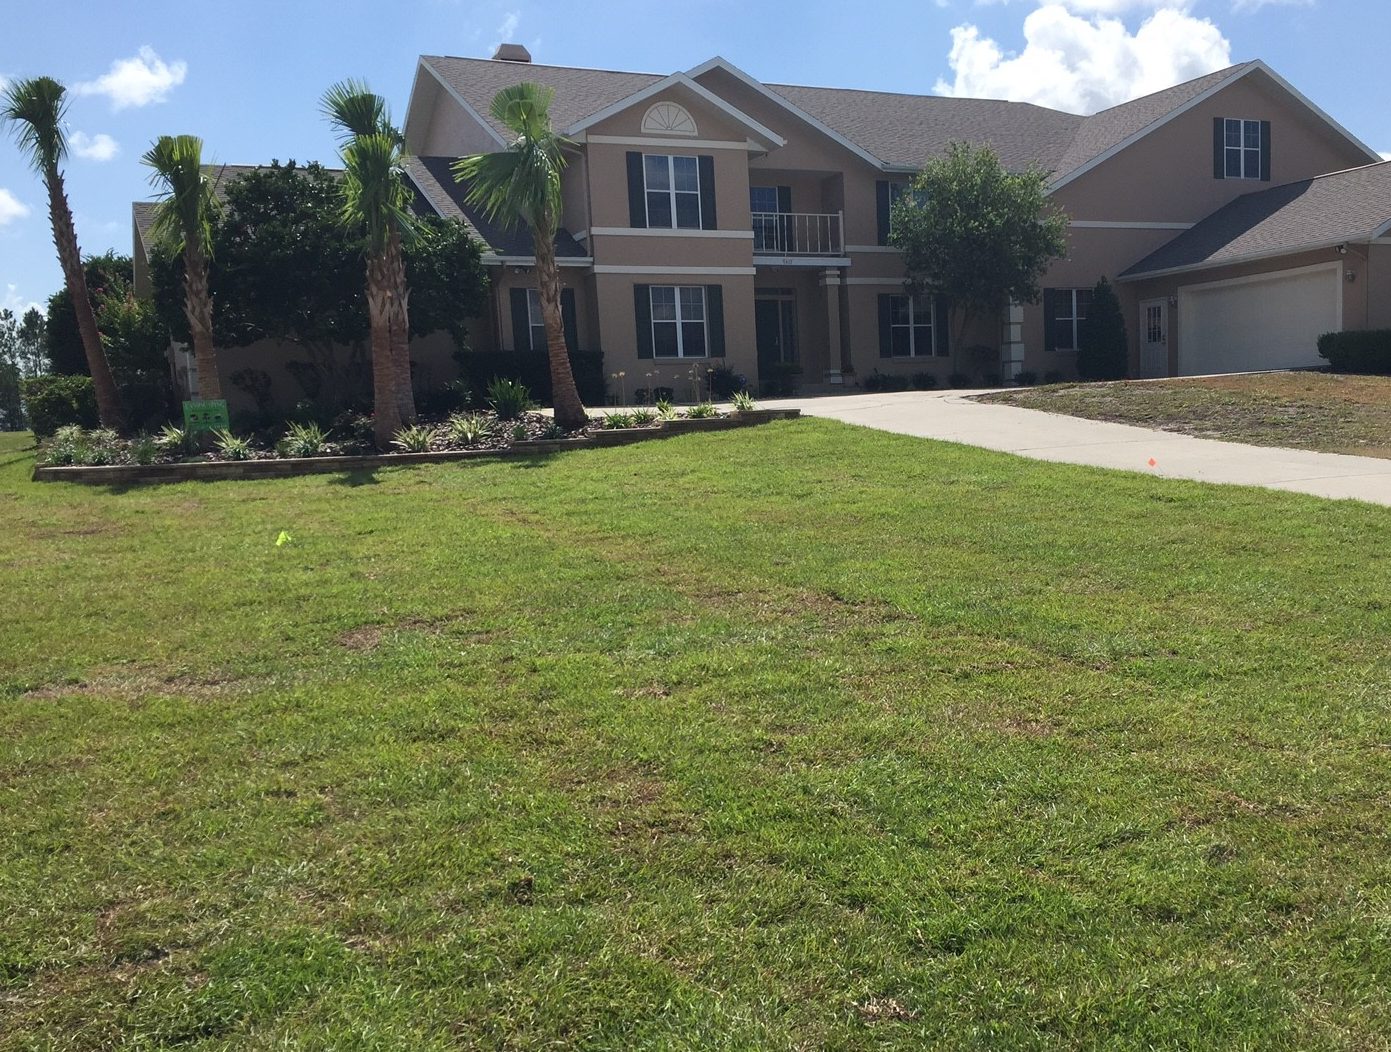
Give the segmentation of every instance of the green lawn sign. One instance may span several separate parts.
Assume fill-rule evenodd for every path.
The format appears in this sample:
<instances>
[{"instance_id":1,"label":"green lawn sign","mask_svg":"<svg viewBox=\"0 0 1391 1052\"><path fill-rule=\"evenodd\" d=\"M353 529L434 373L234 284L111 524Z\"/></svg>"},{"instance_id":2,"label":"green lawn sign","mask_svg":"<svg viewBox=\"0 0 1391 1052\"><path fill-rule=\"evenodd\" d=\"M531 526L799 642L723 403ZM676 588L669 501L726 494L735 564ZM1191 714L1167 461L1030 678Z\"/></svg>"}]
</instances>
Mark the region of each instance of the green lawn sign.
<instances>
[{"instance_id":1,"label":"green lawn sign","mask_svg":"<svg viewBox=\"0 0 1391 1052\"><path fill-rule=\"evenodd\" d=\"M226 400L195 400L183 402L185 431L187 435L192 436L199 433L229 429L229 418Z\"/></svg>"}]
</instances>

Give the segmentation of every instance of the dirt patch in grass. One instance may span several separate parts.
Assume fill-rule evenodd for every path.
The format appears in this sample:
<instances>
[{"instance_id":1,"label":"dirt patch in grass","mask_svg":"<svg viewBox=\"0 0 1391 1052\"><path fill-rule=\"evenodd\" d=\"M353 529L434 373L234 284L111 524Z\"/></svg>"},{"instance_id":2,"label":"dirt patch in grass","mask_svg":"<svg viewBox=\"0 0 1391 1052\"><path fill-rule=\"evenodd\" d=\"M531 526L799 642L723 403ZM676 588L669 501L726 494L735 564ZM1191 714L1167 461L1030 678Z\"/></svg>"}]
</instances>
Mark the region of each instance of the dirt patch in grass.
<instances>
[{"instance_id":1,"label":"dirt patch in grass","mask_svg":"<svg viewBox=\"0 0 1391 1052\"><path fill-rule=\"evenodd\" d=\"M198 700L212 700L246 692L254 688L254 681L234 676L171 674L149 669L106 670L87 678L53 681L25 691L20 696L26 700L53 700L76 697L99 697L130 701L139 701L152 696L175 696Z\"/></svg>"},{"instance_id":2,"label":"dirt patch in grass","mask_svg":"<svg viewBox=\"0 0 1391 1052\"><path fill-rule=\"evenodd\" d=\"M1158 381L1058 385L984 395L980 400L1215 439L1327 452L1391 458L1391 377L1347 375L1315 372L1283 372Z\"/></svg>"}]
</instances>

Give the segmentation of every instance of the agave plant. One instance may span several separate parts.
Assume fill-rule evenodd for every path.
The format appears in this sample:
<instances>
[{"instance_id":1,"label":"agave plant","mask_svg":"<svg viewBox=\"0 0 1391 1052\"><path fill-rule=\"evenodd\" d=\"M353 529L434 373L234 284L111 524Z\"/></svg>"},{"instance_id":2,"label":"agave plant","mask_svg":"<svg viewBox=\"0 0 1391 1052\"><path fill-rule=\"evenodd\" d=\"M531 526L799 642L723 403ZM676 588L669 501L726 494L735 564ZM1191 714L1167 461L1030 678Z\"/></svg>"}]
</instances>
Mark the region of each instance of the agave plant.
<instances>
[{"instance_id":1,"label":"agave plant","mask_svg":"<svg viewBox=\"0 0 1391 1052\"><path fill-rule=\"evenodd\" d=\"M398 429L393 438L391 444L401 451L407 453L424 453L430 451L436 435L434 429L423 425L414 425Z\"/></svg>"},{"instance_id":2,"label":"agave plant","mask_svg":"<svg viewBox=\"0 0 1391 1052\"><path fill-rule=\"evenodd\" d=\"M450 417L446 425L446 432L451 443L467 448L477 446L492 433L492 423L484 415L472 413L462 413Z\"/></svg>"}]
</instances>

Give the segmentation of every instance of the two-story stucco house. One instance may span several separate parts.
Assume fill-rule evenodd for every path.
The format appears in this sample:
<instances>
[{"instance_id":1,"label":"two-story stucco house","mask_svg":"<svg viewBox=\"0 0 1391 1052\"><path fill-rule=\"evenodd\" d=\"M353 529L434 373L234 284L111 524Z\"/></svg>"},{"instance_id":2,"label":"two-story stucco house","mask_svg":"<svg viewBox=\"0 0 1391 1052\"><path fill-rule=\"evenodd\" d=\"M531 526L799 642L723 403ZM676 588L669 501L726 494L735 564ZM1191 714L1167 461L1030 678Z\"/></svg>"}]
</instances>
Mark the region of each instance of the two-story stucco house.
<instances>
[{"instance_id":1,"label":"two-story stucco house","mask_svg":"<svg viewBox=\"0 0 1391 1052\"><path fill-rule=\"evenodd\" d=\"M473 330L477 348L503 351L539 346L540 323L529 234L484 223L466 204L448 169L457 156L506 148L508 133L488 116L495 92L524 79L554 88L553 122L575 144L564 177L564 225L557 242L566 294L567 332L574 346L603 350L606 372L625 371L629 387L675 384L695 361L724 364L758 381L796 364L805 387L858 382L873 372L949 374L965 367L961 350L1007 380L1021 372L1073 374L1077 333L1093 285L1103 276L1117 283L1131 340L1131 375L1154 376L1318 364L1315 338L1332 329L1391 326L1391 166L1260 61L1238 65L1092 115L1078 116L1029 104L763 83L719 57L670 76L541 65L516 45L504 45L492 59L425 56L419 60L405 122L412 180L431 207L474 227L493 270L493 312ZM1050 195L1070 218L1069 254L1048 270L1043 299L977 324L953 348L947 304L913 301L904 293L901 255L888 244L890 203L920 166L956 140L989 144L1010 169L1038 165L1051 172Z\"/></svg>"}]
</instances>

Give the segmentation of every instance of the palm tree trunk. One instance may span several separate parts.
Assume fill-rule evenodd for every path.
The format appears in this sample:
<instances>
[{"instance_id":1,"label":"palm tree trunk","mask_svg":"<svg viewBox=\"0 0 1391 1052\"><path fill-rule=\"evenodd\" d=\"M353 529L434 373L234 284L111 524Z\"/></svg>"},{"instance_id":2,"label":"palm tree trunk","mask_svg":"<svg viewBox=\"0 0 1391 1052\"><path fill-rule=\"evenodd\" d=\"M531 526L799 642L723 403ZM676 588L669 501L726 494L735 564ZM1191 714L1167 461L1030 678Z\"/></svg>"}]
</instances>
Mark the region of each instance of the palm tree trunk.
<instances>
[{"instance_id":1,"label":"palm tree trunk","mask_svg":"<svg viewBox=\"0 0 1391 1052\"><path fill-rule=\"evenodd\" d=\"M214 346L213 327L213 304L209 286L207 260L203 254L191 247L185 251L185 295L184 310L189 323L198 375L198 399L206 401L223 398Z\"/></svg>"},{"instance_id":2,"label":"palm tree trunk","mask_svg":"<svg viewBox=\"0 0 1391 1052\"><path fill-rule=\"evenodd\" d=\"M577 390L565 340L561 303L561 287L552 239L539 230L534 232L539 294L545 331L552 386L552 398L556 423L562 429L572 431L583 427L588 421L587 413Z\"/></svg>"},{"instance_id":3,"label":"palm tree trunk","mask_svg":"<svg viewBox=\"0 0 1391 1052\"><path fill-rule=\"evenodd\" d=\"M399 231L393 230L387 247L387 256L391 279L390 326L391 355L399 414L403 423L412 424L417 420L410 363L409 343L410 335L408 305L409 292Z\"/></svg>"},{"instance_id":4,"label":"palm tree trunk","mask_svg":"<svg viewBox=\"0 0 1391 1052\"><path fill-rule=\"evenodd\" d=\"M125 418L119 395L104 351L90 298L71 212L65 193L62 175L55 167L45 171L53 238L76 319L93 384L99 419L103 427L119 430L124 427Z\"/></svg>"},{"instance_id":5,"label":"palm tree trunk","mask_svg":"<svg viewBox=\"0 0 1391 1052\"><path fill-rule=\"evenodd\" d=\"M391 276L387 260L380 255L369 259L367 270L367 286L366 293L369 316L373 382L374 437L377 448L383 451L388 450L395 435L402 425L396 389L396 372L392 359L391 332Z\"/></svg>"}]
</instances>

